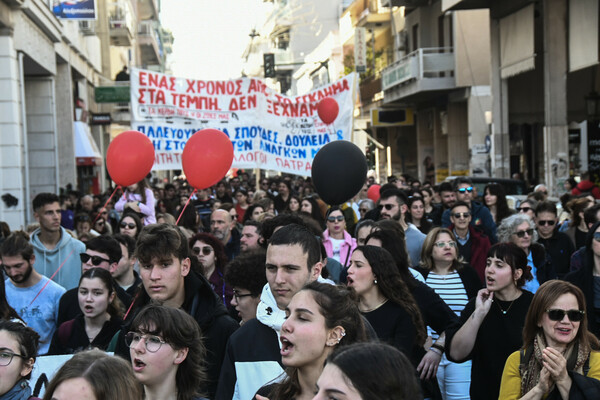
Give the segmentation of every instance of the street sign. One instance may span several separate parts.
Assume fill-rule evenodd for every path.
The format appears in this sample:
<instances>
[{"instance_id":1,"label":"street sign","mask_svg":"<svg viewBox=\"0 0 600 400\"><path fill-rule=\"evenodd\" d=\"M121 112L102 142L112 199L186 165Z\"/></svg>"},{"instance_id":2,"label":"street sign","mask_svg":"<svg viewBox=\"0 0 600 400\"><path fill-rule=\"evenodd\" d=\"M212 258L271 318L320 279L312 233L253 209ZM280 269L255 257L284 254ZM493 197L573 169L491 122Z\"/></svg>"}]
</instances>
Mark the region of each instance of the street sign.
<instances>
[{"instance_id":1,"label":"street sign","mask_svg":"<svg viewBox=\"0 0 600 400\"><path fill-rule=\"evenodd\" d=\"M108 86L104 87L95 87L95 103L128 103L130 100L130 86Z\"/></svg>"}]
</instances>

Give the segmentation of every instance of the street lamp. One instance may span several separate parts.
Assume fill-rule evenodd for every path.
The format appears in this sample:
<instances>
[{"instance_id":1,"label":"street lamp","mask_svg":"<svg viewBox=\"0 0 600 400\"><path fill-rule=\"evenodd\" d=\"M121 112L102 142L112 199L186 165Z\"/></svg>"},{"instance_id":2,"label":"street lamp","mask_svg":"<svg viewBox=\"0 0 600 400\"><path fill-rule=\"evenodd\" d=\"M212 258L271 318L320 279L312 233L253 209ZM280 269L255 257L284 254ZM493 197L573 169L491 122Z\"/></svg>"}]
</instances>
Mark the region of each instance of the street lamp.
<instances>
[{"instance_id":1,"label":"street lamp","mask_svg":"<svg viewBox=\"0 0 600 400\"><path fill-rule=\"evenodd\" d=\"M600 118L600 95L595 91L591 91L585 98L587 115L589 120L595 120Z\"/></svg>"}]
</instances>

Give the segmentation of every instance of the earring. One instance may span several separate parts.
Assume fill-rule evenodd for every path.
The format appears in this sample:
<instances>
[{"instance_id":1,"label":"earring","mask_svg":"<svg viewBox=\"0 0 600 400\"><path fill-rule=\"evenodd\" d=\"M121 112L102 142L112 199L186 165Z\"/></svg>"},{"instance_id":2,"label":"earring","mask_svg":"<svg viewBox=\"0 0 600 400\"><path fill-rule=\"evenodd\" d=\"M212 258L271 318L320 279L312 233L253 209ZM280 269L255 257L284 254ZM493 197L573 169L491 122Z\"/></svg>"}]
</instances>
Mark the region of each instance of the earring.
<instances>
[{"instance_id":1,"label":"earring","mask_svg":"<svg viewBox=\"0 0 600 400\"><path fill-rule=\"evenodd\" d=\"M374 281L374 284L377 284L378 282L376 278Z\"/></svg>"}]
</instances>

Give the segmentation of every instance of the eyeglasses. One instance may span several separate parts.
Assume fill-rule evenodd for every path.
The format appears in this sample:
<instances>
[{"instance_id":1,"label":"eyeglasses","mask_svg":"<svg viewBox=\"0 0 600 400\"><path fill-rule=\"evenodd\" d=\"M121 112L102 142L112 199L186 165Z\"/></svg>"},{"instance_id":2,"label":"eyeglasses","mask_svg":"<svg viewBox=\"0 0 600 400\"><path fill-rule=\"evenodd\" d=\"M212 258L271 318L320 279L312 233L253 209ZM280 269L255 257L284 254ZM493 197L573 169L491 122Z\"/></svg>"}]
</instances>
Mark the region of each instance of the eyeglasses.
<instances>
[{"instance_id":1,"label":"eyeglasses","mask_svg":"<svg viewBox=\"0 0 600 400\"><path fill-rule=\"evenodd\" d=\"M125 337L125 341L128 347L132 348L137 346L140 341L144 338L144 342L146 350L153 353L157 352L163 344L168 343L162 339L158 336L154 335L143 335L139 333L135 332L128 332Z\"/></svg>"},{"instance_id":2,"label":"eyeglasses","mask_svg":"<svg viewBox=\"0 0 600 400\"><path fill-rule=\"evenodd\" d=\"M91 259L92 263L94 266L98 266L103 262L111 263L109 259L106 259L99 256L93 256L86 253L80 253L80 259L82 263L86 263Z\"/></svg>"},{"instance_id":3,"label":"eyeglasses","mask_svg":"<svg viewBox=\"0 0 600 400\"><path fill-rule=\"evenodd\" d=\"M464 212L462 213L456 213L452 214L453 217L457 219L463 218L465 219L470 217L471 215L471 213L469 212Z\"/></svg>"},{"instance_id":4,"label":"eyeglasses","mask_svg":"<svg viewBox=\"0 0 600 400\"><path fill-rule=\"evenodd\" d=\"M397 205L391 204L387 204L383 205L379 205L378 208L380 209L384 208L389 211L390 210L391 210Z\"/></svg>"},{"instance_id":5,"label":"eyeglasses","mask_svg":"<svg viewBox=\"0 0 600 400\"><path fill-rule=\"evenodd\" d=\"M452 241L447 242L439 241L437 242L435 242L434 245L439 248L443 248L447 246L448 246L452 248L456 248L457 245L456 242Z\"/></svg>"},{"instance_id":6,"label":"eyeglasses","mask_svg":"<svg viewBox=\"0 0 600 400\"><path fill-rule=\"evenodd\" d=\"M237 302L239 303L239 299L244 297L253 296L251 293L244 294L240 294L236 291L233 292L233 296Z\"/></svg>"},{"instance_id":7,"label":"eyeglasses","mask_svg":"<svg viewBox=\"0 0 600 400\"><path fill-rule=\"evenodd\" d=\"M344 220L344 216L336 216L338 217L333 216L329 216L327 219L328 222L340 222Z\"/></svg>"},{"instance_id":8,"label":"eyeglasses","mask_svg":"<svg viewBox=\"0 0 600 400\"><path fill-rule=\"evenodd\" d=\"M522 208L517 208L517 211L522 212L520 213L525 213L530 211L533 209L530 207L520 207Z\"/></svg>"},{"instance_id":9,"label":"eyeglasses","mask_svg":"<svg viewBox=\"0 0 600 400\"><path fill-rule=\"evenodd\" d=\"M550 226L554 226L555 222L554 220L538 220L538 225L543 226L549 225Z\"/></svg>"},{"instance_id":10,"label":"eyeglasses","mask_svg":"<svg viewBox=\"0 0 600 400\"><path fill-rule=\"evenodd\" d=\"M550 320L555 321L562 321L566 314L571 322L577 322L581 321L584 317L585 313L583 310L578 310L572 309L574 310L552 309L547 309L546 312Z\"/></svg>"},{"instance_id":11,"label":"eyeglasses","mask_svg":"<svg viewBox=\"0 0 600 400\"><path fill-rule=\"evenodd\" d=\"M466 192L470 193L473 192L473 187L467 187L465 188L459 188L457 191L460 193L464 194Z\"/></svg>"},{"instance_id":12,"label":"eyeglasses","mask_svg":"<svg viewBox=\"0 0 600 400\"><path fill-rule=\"evenodd\" d=\"M136 224L134 223L128 223L122 222L120 225L121 228L124 228L129 227L127 228L132 229L136 228Z\"/></svg>"},{"instance_id":13,"label":"eyeglasses","mask_svg":"<svg viewBox=\"0 0 600 400\"><path fill-rule=\"evenodd\" d=\"M192 249L192 253L196 256L200 255L201 252L204 256L208 256L209 255L213 252L213 248L209 246L206 246L202 247L193 247Z\"/></svg>"},{"instance_id":14,"label":"eyeglasses","mask_svg":"<svg viewBox=\"0 0 600 400\"><path fill-rule=\"evenodd\" d=\"M0 366L7 366L11 363L13 358L16 356L21 358L25 360L28 358L24 356L19 354L7 352L3 352L1 353L0 354Z\"/></svg>"},{"instance_id":15,"label":"eyeglasses","mask_svg":"<svg viewBox=\"0 0 600 400\"><path fill-rule=\"evenodd\" d=\"M370 210L363 208L359 208L359 212L367 212Z\"/></svg>"},{"instance_id":16,"label":"eyeglasses","mask_svg":"<svg viewBox=\"0 0 600 400\"><path fill-rule=\"evenodd\" d=\"M531 229L526 229L528 230L514 232L514 233L517 237L521 238L525 237L526 234L531 237L533 234L534 230L530 228Z\"/></svg>"}]
</instances>

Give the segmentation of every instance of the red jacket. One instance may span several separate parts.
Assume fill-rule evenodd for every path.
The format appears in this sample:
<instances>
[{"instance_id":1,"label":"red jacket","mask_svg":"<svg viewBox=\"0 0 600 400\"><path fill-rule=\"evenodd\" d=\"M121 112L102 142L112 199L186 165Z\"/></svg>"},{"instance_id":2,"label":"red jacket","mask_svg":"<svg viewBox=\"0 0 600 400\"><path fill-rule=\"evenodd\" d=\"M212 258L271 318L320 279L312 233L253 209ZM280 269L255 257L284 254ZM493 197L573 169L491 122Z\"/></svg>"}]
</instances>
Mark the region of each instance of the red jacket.
<instances>
[{"instance_id":1,"label":"red jacket","mask_svg":"<svg viewBox=\"0 0 600 400\"><path fill-rule=\"evenodd\" d=\"M594 183L589 180L585 180L580 182L579 183L576 187L572 189L572 194L575 195L580 195L580 194L588 192L592 194L592 196L596 199L600 199L600 188L594 184Z\"/></svg>"},{"instance_id":2,"label":"red jacket","mask_svg":"<svg viewBox=\"0 0 600 400\"><path fill-rule=\"evenodd\" d=\"M491 246L489 238L469 224L469 232L471 243L471 259L468 264L476 271L483 285L485 285L485 270L487 258L487 254ZM454 225L450 225L448 229L454 232Z\"/></svg>"}]
</instances>

